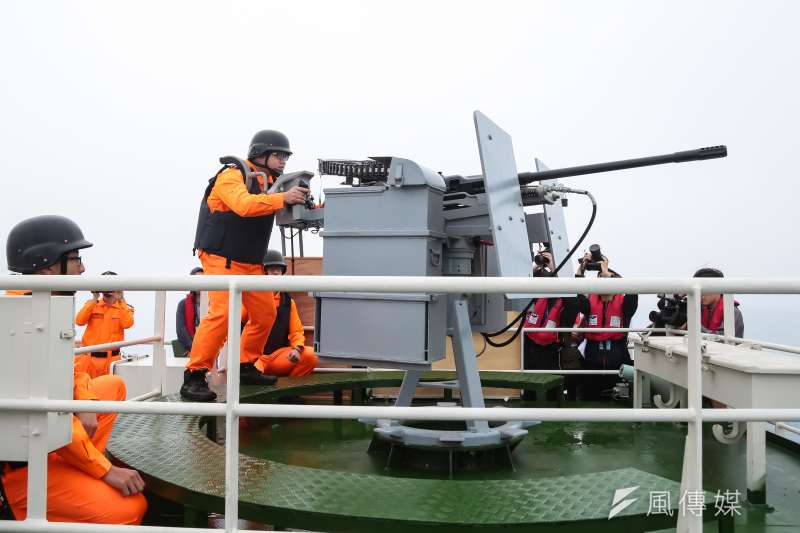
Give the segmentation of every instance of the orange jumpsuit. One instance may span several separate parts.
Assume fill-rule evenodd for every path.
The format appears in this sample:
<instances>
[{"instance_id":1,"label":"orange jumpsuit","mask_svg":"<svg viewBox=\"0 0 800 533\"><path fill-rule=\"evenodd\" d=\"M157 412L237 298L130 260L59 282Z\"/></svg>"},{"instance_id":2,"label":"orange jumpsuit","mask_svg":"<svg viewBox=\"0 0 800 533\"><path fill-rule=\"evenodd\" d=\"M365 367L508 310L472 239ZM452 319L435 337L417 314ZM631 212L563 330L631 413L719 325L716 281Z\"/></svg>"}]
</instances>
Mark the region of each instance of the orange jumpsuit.
<instances>
[{"instance_id":1,"label":"orange jumpsuit","mask_svg":"<svg viewBox=\"0 0 800 533\"><path fill-rule=\"evenodd\" d=\"M303 376L312 373L318 362L318 358L311 346L305 346L305 336L303 326L298 313L295 301L291 299L291 305L288 340L288 346L277 349L270 354L262 354L255 365L258 370L265 374L277 376ZM298 363L293 362L288 358L293 347L303 346ZM276 308L280 305L280 293L275 293L274 300ZM243 320L247 320L247 315L243 315Z\"/></svg>"},{"instance_id":2,"label":"orange jumpsuit","mask_svg":"<svg viewBox=\"0 0 800 533\"><path fill-rule=\"evenodd\" d=\"M104 455L105 447L110 436L116 413L97 414L98 424L94 437L90 438L77 417L72 417L72 442L48 454L48 482L47 517L48 521L120 524L139 524L147 508L147 502L142 493L125 497L118 491L100 479L109 471L111 464ZM120 401L125 399L126 392L123 380L115 376L104 376L93 379L75 368L73 398L77 400L91 400ZM27 514L27 467L12 469L7 467L2 476L3 485L15 518L23 521ZM28 291L8 291L8 294L24 294Z\"/></svg>"},{"instance_id":3,"label":"orange jumpsuit","mask_svg":"<svg viewBox=\"0 0 800 533\"><path fill-rule=\"evenodd\" d=\"M88 300L77 314L75 321L78 326L87 326L81 342L82 346L88 346L120 341L124 340L124 330L130 328L134 323L134 308L125 302L118 301L109 307L101 297L98 301ZM88 353L75 356L75 366L81 372L87 373L93 378L109 373L111 363L120 359L119 350L115 356L111 350L106 350L105 357L95 356Z\"/></svg>"},{"instance_id":4,"label":"orange jumpsuit","mask_svg":"<svg viewBox=\"0 0 800 533\"><path fill-rule=\"evenodd\" d=\"M207 204L212 213L218 211L232 211L242 217L258 217L272 214L284 207L284 193L252 194L248 192L239 169L229 168L219 174L207 200ZM209 311L202 319L196 331L187 368L191 370L210 369L227 337L228 305L228 291L209 291ZM276 310L271 292L243 292L242 297L243 307L254 317L242 331L240 345L240 363L253 363L259 358L275 318ZM263 275L263 265L230 261L228 267L226 258L199 250L199 256L205 275ZM264 179L259 176L258 183L265 190Z\"/></svg>"}]
</instances>

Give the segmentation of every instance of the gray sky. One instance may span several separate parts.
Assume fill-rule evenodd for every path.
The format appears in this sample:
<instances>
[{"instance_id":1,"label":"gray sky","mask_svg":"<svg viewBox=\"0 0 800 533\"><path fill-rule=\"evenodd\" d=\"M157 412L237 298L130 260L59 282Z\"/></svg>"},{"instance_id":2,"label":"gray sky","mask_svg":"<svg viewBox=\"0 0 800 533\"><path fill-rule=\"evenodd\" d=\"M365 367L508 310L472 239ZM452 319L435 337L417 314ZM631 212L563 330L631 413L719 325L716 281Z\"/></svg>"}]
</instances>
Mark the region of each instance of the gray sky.
<instances>
[{"instance_id":1,"label":"gray sky","mask_svg":"<svg viewBox=\"0 0 800 533\"><path fill-rule=\"evenodd\" d=\"M799 256L792 238L800 219L794 207L796 126L800 121L799 37L800 2L750 2L319 2L5 1L0 4L0 58L5 81L0 86L0 174L6 193L0 224L3 241L15 222L40 214L63 214L76 220L96 246L84 253L89 274L111 269L123 274L171 274L188 272L196 263L191 251L198 204L206 182L218 168L219 155L243 155L254 131L270 127L288 133L295 153L287 170L316 169L316 158L362 158L373 155L400 155L445 173L480 173L471 111L481 109L513 136L519 170L532 170L535 156L554 168L727 143L728 159L641 169L567 180L568 185L590 188L599 202L598 218L586 243L599 242L615 269L627 277L688 276L699 266L716 265L732 276L796 276ZM795 297L741 297L748 335L800 343L793 325ZM129 336L147 336L152 330L152 295L129 294L139 320ZM567 212L571 239L579 236L590 214L588 202L575 197ZM655 297L643 296L637 321L643 323ZM168 335L174 332L173 310L179 295L172 294L168 306ZM321 244L308 239L305 253L318 256ZM318 196L319 179L311 185Z\"/></svg>"}]
</instances>

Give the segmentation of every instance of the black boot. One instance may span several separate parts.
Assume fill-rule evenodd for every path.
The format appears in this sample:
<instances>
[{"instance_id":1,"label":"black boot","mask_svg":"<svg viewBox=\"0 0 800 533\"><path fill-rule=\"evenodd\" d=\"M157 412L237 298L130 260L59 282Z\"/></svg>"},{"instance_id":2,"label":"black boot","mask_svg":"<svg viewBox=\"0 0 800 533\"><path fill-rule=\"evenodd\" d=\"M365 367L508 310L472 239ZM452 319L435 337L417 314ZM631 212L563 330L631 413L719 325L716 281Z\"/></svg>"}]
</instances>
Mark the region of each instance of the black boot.
<instances>
[{"instance_id":1,"label":"black boot","mask_svg":"<svg viewBox=\"0 0 800 533\"><path fill-rule=\"evenodd\" d=\"M275 384L277 380L276 376L262 374L252 363L242 363L240 366L240 384L245 385L249 385L270 386Z\"/></svg>"},{"instance_id":2,"label":"black boot","mask_svg":"<svg viewBox=\"0 0 800 533\"><path fill-rule=\"evenodd\" d=\"M215 401L217 397L216 393L210 390L205 376L207 371L204 369L191 371L187 369L184 373L184 382L180 390L180 395L184 400L196 402L208 402Z\"/></svg>"}]
</instances>

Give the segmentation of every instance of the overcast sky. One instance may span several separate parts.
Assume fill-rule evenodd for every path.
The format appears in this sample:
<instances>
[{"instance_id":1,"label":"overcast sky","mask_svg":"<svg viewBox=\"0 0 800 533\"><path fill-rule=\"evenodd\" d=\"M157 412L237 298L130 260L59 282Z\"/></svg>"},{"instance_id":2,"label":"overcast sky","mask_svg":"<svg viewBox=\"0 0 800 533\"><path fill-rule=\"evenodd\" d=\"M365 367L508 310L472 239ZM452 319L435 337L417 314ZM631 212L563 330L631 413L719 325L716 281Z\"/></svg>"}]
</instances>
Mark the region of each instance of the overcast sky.
<instances>
[{"instance_id":1,"label":"overcast sky","mask_svg":"<svg viewBox=\"0 0 800 533\"><path fill-rule=\"evenodd\" d=\"M259 129L276 128L289 135L294 153L286 170L316 169L316 158L363 158L373 155L404 156L445 174L481 172L471 113L479 108L512 135L519 170L532 170L536 156L553 168L727 144L727 159L648 168L565 180L565 184L591 189L599 203L598 218L586 243L599 242L615 269L627 277L687 276L700 266L718 266L731 276L796 276L800 257L793 237L800 219L795 206L800 48L798 34L800 3L771 1L479 2L177 2L139 1L0 2L0 175L5 191L0 227L3 242L14 223L39 214L62 214L75 219L95 246L84 253L88 273L157 274L186 273L197 264L191 253L198 203L221 155L245 155L251 135ZM741 297L747 335L800 343L795 324L797 297ZM137 323L129 337L152 332L152 295L128 294L137 309ZM566 211L570 238L576 239L590 214L588 202L578 196ZM655 297L643 296L636 322L643 323ZM171 294L168 311L168 336L174 333L174 306L180 295ZM322 243L307 238L306 255L320 255ZM312 187L317 196L321 185L316 177Z\"/></svg>"}]
</instances>

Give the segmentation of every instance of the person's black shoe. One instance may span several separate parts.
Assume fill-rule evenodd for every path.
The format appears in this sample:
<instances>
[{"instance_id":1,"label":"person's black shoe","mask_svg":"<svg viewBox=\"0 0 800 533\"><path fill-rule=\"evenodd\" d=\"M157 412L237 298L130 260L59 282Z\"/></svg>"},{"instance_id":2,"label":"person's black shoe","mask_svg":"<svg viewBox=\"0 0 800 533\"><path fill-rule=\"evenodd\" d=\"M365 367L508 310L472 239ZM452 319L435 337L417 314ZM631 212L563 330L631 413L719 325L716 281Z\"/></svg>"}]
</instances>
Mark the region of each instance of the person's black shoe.
<instances>
[{"instance_id":1,"label":"person's black shoe","mask_svg":"<svg viewBox=\"0 0 800 533\"><path fill-rule=\"evenodd\" d=\"M180 395L184 400L196 402L208 402L215 401L217 397L216 393L210 390L205 377L207 370L196 370L192 371L187 369L184 373L184 382L180 390Z\"/></svg>"},{"instance_id":2,"label":"person's black shoe","mask_svg":"<svg viewBox=\"0 0 800 533\"><path fill-rule=\"evenodd\" d=\"M277 380L276 376L262 374L252 363L242 363L240 366L240 384L246 385L270 386L275 384Z\"/></svg>"}]
</instances>

